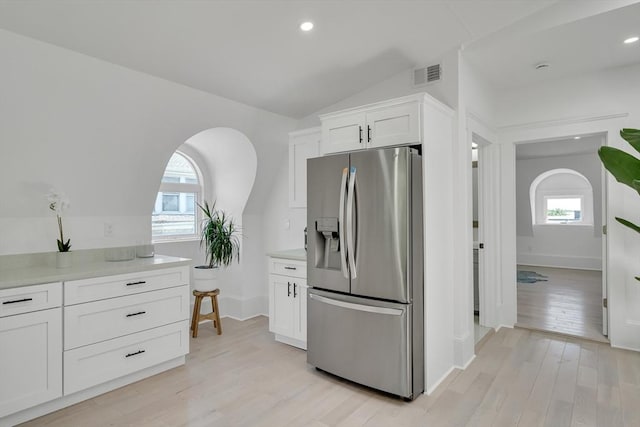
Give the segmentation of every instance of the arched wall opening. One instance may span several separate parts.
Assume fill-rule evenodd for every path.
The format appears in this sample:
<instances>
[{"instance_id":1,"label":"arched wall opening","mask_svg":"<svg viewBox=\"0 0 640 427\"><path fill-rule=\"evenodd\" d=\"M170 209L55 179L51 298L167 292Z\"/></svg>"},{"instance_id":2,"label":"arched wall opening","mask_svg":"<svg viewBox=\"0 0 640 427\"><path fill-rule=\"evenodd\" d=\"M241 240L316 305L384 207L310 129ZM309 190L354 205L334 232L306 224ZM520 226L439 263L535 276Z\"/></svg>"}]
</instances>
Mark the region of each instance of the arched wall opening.
<instances>
[{"instance_id":1,"label":"arched wall opening","mask_svg":"<svg viewBox=\"0 0 640 427\"><path fill-rule=\"evenodd\" d=\"M260 263L259 256L262 248L261 231L251 224L244 225L243 214L255 182L257 171L257 155L253 143L241 132L233 128L218 127L202 131L188 138L177 150L190 158L198 167L202 176L202 201L206 200L209 204L216 203L216 209L220 209L232 217L241 230L239 263L234 261L231 266L221 269L218 273L218 284L220 288L220 310L222 315L237 318L244 318L264 312L263 297L255 295L248 285L251 281L250 272L258 269L250 267ZM168 241L156 243L158 253L189 258L193 259L193 265L204 264L204 255L198 239L184 240ZM210 306L204 306L202 312L210 311Z\"/></svg>"},{"instance_id":2,"label":"arched wall opening","mask_svg":"<svg viewBox=\"0 0 640 427\"><path fill-rule=\"evenodd\" d=\"M531 208L531 219L533 225L594 225L594 211L593 188L589 180L581 173L572 169L564 168L559 168L546 171L537 176L532 182L529 191L529 196Z\"/></svg>"}]
</instances>

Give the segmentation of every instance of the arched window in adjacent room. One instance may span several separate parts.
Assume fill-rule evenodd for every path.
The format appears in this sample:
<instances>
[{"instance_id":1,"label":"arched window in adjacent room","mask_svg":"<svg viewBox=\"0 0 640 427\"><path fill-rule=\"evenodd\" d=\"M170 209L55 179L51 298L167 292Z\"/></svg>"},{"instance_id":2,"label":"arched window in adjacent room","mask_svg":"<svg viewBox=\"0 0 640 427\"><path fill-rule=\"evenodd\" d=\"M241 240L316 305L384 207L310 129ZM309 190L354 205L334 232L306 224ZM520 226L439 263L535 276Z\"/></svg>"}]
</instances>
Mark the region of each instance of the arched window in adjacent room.
<instances>
[{"instance_id":1,"label":"arched window in adjacent room","mask_svg":"<svg viewBox=\"0 0 640 427\"><path fill-rule=\"evenodd\" d=\"M202 176L194 161L177 150L171 157L166 167L155 202L152 215L152 234L154 241L163 240L171 240L198 238L199 210L196 205L201 202L202 188Z\"/></svg>"},{"instance_id":2,"label":"arched window in adjacent room","mask_svg":"<svg viewBox=\"0 0 640 427\"><path fill-rule=\"evenodd\" d=\"M594 213L593 188L588 179L580 173L571 169L555 169L544 172L534 179L530 188L530 198L532 219L533 225L593 225Z\"/></svg>"}]
</instances>

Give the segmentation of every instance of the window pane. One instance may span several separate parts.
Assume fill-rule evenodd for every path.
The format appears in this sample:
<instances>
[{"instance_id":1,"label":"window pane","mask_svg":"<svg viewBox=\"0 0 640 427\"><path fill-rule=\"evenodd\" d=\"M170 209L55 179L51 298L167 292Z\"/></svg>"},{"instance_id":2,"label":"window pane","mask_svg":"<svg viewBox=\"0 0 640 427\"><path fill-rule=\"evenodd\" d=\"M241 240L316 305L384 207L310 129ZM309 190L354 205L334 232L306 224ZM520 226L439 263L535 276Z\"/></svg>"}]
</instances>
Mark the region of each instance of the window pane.
<instances>
[{"instance_id":1,"label":"window pane","mask_svg":"<svg viewBox=\"0 0 640 427\"><path fill-rule=\"evenodd\" d=\"M179 211L179 194L168 194L164 193L162 197L162 212L175 212Z\"/></svg>"},{"instance_id":2,"label":"window pane","mask_svg":"<svg viewBox=\"0 0 640 427\"><path fill-rule=\"evenodd\" d=\"M548 198L546 201L546 221L549 223L557 223L578 222L582 221L582 198Z\"/></svg>"},{"instance_id":3,"label":"window pane","mask_svg":"<svg viewBox=\"0 0 640 427\"><path fill-rule=\"evenodd\" d=\"M196 235L196 222L195 207L196 193L158 193L155 208L152 215L152 232L154 237L185 235Z\"/></svg>"},{"instance_id":4,"label":"window pane","mask_svg":"<svg viewBox=\"0 0 640 427\"><path fill-rule=\"evenodd\" d=\"M181 182L194 183L198 183L197 175L191 163L183 156L177 153L174 153L168 163L163 177L161 182L169 182L176 183Z\"/></svg>"}]
</instances>

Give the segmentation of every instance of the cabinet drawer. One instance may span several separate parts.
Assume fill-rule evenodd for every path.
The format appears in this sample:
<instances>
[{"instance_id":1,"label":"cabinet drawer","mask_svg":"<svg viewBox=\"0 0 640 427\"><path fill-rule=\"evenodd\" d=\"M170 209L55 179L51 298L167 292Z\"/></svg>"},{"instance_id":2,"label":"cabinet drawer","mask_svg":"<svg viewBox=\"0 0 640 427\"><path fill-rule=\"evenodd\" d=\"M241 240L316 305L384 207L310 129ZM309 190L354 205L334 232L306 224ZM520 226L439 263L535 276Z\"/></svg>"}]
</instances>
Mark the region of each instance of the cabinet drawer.
<instances>
[{"instance_id":1,"label":"cabinet drawer","mask_svg":"<svg viewBox=\"0 0 640 427\"><path fill-rule=\"evenodd\" d=\"M188 320L96 344L64 352L64 394L69 395L79 391L135 372L187 354L189 349L189 329Z\"/></svg>"},{"instance_id":2,"label":"cabinet drawer","mask_svg":"<svg viewBox=\"0 0 640 427\"><path fill-rule=\"evenodd\" d=\"M0 317L1 317L58 307L62 305L62 286L60 282L48 284L29 286L0 290Z\"/></svg>"},{"instance_id":3,"label":"cabinet drawer","mask_svg":"<svg viewBox=\"0 0 640 427\"><path fill-rule=\"evenodd\" d=\"M189 284L189 267L180 267L175 268L118 275L71 281L65 283L65 305L69 305L134 294L160 289Z\"/></svg>"},{"instance_id":4,"label":"cabinet drawer","mask_svg":"<svg viewBox=\"0 0 640 427\"><path fill-rule=\"evenodd\" d=\"M189 318L189 285L177 287L77 305L66 307L64 311L65 349L66 350L115 338L187 319Z\"/></svg>"},{"instance_id":5,"label":"cabinet drawer","mask_svg":"<svg viewBox=\"0 0 640 427\"><path fill-rule=\"evenodd\" d=\"M302 261L291 260L278 258L270 258L270 265L269 272L272 274L276 274L302 278L306 278L306 262Z\"/></svg>"}]
</instances>

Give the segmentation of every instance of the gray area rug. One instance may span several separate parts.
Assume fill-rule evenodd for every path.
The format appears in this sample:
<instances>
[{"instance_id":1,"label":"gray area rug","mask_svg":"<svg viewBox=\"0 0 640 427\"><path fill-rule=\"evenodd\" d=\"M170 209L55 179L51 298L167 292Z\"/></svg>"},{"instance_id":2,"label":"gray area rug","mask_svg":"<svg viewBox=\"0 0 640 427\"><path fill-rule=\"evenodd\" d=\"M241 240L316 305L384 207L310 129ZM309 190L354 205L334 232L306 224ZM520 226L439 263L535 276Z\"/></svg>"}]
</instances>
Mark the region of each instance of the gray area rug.
<instances>
[{"instance_id":1,"label":"gray area rug","mask_svg":"<svg viewBox=\"0 0 640 427\"><path fill-rule=\"evenodd\" d=\"M517 282L520 283L532 284L541 281L546 281L548 280L547 276L542 275L533 271L517 270Z\"/></svg>"}]
</instances>

